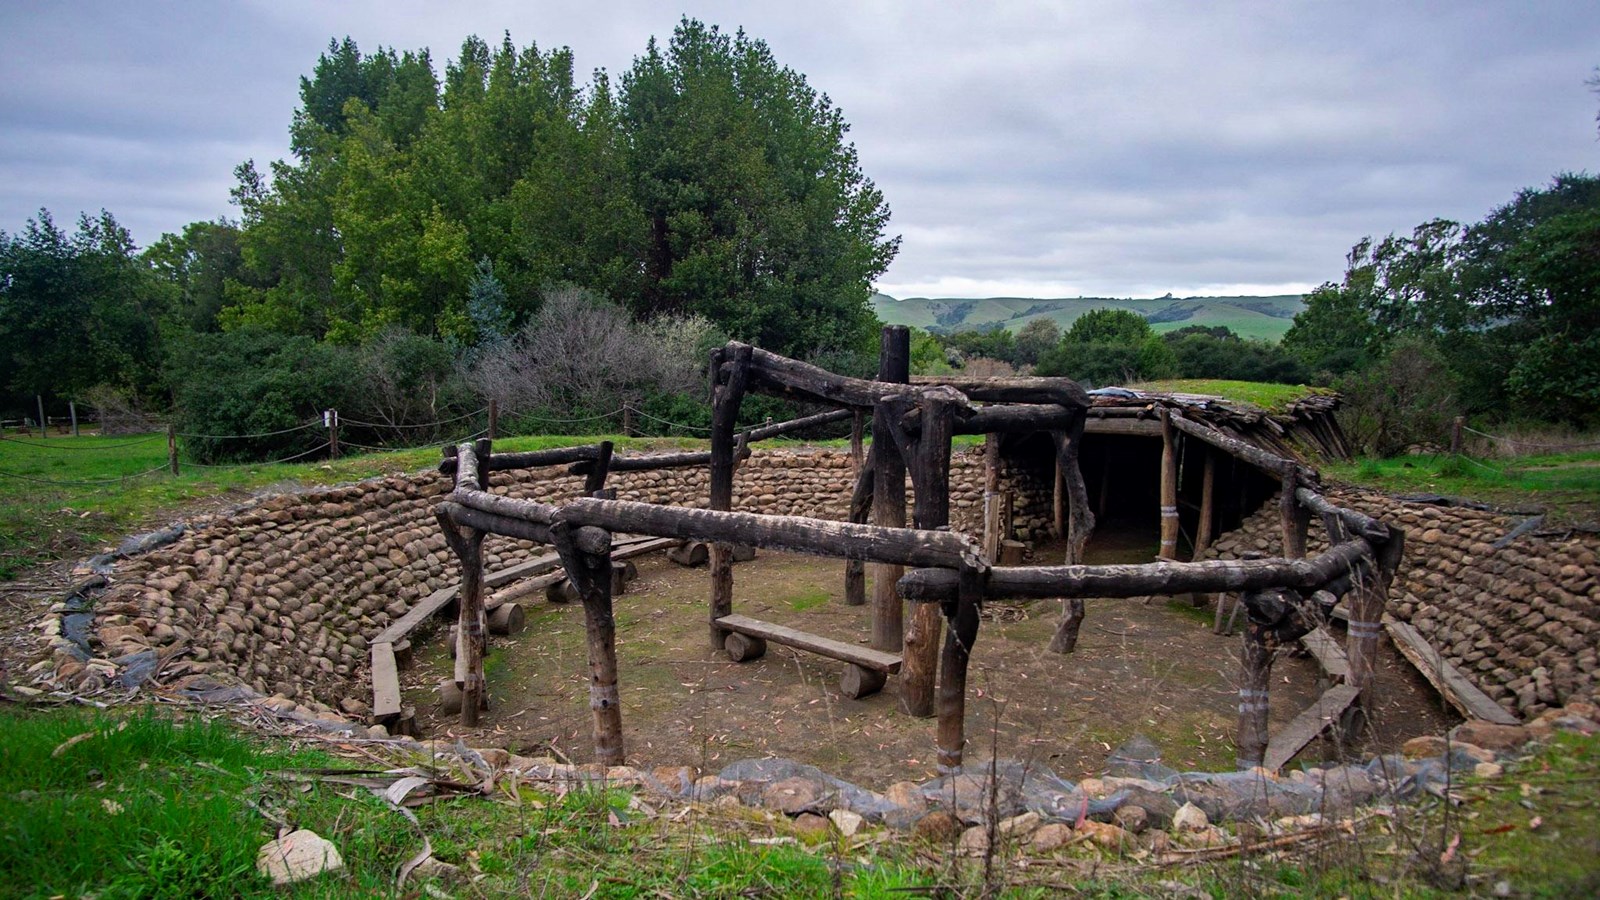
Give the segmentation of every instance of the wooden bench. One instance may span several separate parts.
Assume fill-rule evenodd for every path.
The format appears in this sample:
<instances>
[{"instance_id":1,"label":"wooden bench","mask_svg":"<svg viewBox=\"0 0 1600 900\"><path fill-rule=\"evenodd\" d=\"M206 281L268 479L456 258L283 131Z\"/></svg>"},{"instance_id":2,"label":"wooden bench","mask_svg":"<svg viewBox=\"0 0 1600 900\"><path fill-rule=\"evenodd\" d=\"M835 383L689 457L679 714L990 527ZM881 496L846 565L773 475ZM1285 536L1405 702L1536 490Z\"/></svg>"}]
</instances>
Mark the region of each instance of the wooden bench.
<instances>
[{"instance_id":1,"label":"wooden bench","mask_svg":"<svg viewBox=\"0 0 1600 900\"><path fill-rule=\"evenodd\" d=\"M855 645L740 615L729 615L714 620L718 626L731 632L725 644L727 655L736 662L749 661L764 656L767 640L845 662L849 664L841 679L841 690L846 696L857 699L881 690L888 675L899 673L902 663L902 656Z\"/></svg>"}]
</instances>

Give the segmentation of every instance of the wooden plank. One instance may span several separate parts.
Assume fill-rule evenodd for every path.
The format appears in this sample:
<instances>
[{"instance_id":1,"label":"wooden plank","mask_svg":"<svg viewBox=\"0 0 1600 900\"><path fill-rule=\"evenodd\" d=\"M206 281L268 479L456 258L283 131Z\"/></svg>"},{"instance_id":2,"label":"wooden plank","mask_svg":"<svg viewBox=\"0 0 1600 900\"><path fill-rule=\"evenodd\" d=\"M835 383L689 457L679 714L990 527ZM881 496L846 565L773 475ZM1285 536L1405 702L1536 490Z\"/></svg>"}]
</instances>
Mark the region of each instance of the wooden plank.
<instances>
[{"instance_id":1,"label":"wooden plank","mask_svg":"<svg viewBox=\"0 0 1600 900\"><path fill-rule=\"evenodd\" d=\"M1162 431L1160 422L1153 419L1126 419L1122 418L1112 419L1090 418L1086 421L1084 430L1086 434L1146 436L1160 437Z\"/></svg>"},{"instance_id":2,"label":"wooden plank","mask_svg":"<svg viewBox=\"0 0 1600 900\"><path fill-rule=\"evenodd\" d=\"M1442 695L1465 716L1505 725L1521 724L1518 718L1505 710L1480 690L1458 669L1446 659L1411 625L1386 615L1383 623L1395 645L1401 652Z\"/></svg>"},{"instance_id":3,"label":"wooden plank","mask_svg":"<svg viewBox=\"0 0 1600 900\"><path fill-rule=\"evenodd\" d=\"M1282 730L1270 739L1262 767L1274 773L1281 768L1330 725L1339 720L1343 713L1357 698L1359 691L1351 685L1339 684L1323 693L1312 705L1304 710Z\"/></svg>"},{"instance_id":4,"label":"wooden plank","mask_svg":"<svg viewBox=\"0 0 1600 900\"><path fill-rule=\"evenodd\" d=\"M457 596L459 585L452 585L436 591L426 597L400 618L393 622L379 634L370 639L370 643L374 644L399 642L424 621L447 605Z\"/></svg>"},{"instance_id":5,"label":"wooden plank","mask_svg":"<svg viewBox=\"0 0 1600 900\"><path fill-rule=\"evenodd\" d=\"M496 588L501 587L529 576L538 575L559 567L562 562L557 554L551 553L487 574L484 578L485 587Z\"/></svg>"},{"instance_id":6,"label":"wooden plank","mask_svg":"<svg viewBox=\"0 0 1600 900\"><path fill-rule=\"evenodd\" d=\"M901 656L839 641L740 615L729 615L717 618L716 624L725 630L749 635L890 674L895 674L900 670L902 662Z\"/></svg>"},{"instance_id":7,"label":"wooden plank","mask_svg":"<svg viewBox=\"0 0 1600 900\"><path fill-rule=\"evenodd\" d=\"M1342 683L1347 680L1349 673L1348 661L1342 646L1324 627L1318 627L1300 638L1302 646L1317 660L1327 677L1335 683Z\"/></svg>"},{"instance_id":8,"label":"wooden plank","mask_svg":"<svg viewBox=\"0 0 1600 900\"><path fill-rule=\"evenodd\" d=\"M389 717L398 717L401 712L401 693L397 666L392 644L388 642L378 642L370 645L373 692L373 711L375 718L382 721Z\"/></svg>"}]
</instances>

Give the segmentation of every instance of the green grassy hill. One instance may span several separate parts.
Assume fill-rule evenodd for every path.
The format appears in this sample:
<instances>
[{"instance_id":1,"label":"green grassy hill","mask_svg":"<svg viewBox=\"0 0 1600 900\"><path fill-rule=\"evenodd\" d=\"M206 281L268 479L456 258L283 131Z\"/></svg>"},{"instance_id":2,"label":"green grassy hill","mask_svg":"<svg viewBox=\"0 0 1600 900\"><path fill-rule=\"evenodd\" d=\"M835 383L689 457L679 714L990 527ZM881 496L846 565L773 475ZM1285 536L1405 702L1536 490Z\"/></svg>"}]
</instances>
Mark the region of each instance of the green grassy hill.
<instances>
[{"instance_id":1,"label":"green grassy hill","mask_svg":"<svg viewBox=\"0 0 1600 900\"><path fill-rule=\"evenodd\" d=\"M876 313L886 324L903 324L945 333L969 329L981 330L1002 327L1015 332L1035 318L1051 318L1065 331L1078 316L1097 308L1127 309L1147 318L1158 333L1193 325L1226 326L1242 336L1273 341L1280 339L1304 304L1301 295L1242 297L1205 297L1136 299L1090 298L1033 299L1000 297L977 299L939 298L910 298L902 300L877 292L871 300Z\"/></svg>"}]
</instances>

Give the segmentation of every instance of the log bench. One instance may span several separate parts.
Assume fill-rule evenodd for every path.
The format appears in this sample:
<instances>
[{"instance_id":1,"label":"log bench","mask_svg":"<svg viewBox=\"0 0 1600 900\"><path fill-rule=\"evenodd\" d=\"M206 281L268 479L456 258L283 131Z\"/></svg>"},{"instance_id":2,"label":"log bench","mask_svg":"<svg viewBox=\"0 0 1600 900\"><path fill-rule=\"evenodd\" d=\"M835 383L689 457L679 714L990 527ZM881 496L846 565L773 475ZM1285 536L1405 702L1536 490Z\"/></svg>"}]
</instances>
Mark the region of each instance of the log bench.
<instances>
[{"instance_id":1,"label":"log bench","mask_svg":"<svg viewBox=\"0 0 1600 900\"><path fill-rule=\"evenodd\" d=\"M759 658L766 652L766 643L770 641L845 662L850 664L841 677L841 692L855 700L882 690L888 675L899 673L902 663L901 656L824 637L740 615L726 615L715 620L716 625L730 633L725 643L725 651L734 662L743 662Z\"/></svg>"}]
</instances>

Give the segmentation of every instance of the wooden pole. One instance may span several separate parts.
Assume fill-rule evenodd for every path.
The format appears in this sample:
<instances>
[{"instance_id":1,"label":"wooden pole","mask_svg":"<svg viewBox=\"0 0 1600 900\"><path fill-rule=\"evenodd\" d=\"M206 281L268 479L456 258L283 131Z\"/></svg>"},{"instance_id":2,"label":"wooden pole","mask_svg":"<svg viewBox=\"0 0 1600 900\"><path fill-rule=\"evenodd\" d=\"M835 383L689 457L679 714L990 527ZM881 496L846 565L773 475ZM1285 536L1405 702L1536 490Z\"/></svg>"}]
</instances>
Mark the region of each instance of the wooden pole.
<instances>
[{"instance_id":1,"label":"wooden pole","mask_svg":"<svg viewBox=\"0 0 1600 900\"><path fill-rule=\"evenodd\" d=\"M1179 519L1177 503L1177 477L1176 440L1170 410L1163 408L1159 412L1162 432L1162 446L1160 480L1160 543L1158 559L1176 559L1179 530Z\"/></svg>"},{"instance_id":2,"label":"wooden pole","mask_svg":"<svg viewBox=\"0 0 1600 900\"><path fill-rule=\"evenodd\" d=\"M857 472L847 517L849 523L866 524L871 512L877 466L875 455L879 450L876 442ZM857 606L864 605L866 601L866 589L864 563L858 559L848 559L846 563L844 601L846 605Z\"/></svg>"},{"instance_id":3,"label":"wooden pole","mask_svg":"<svg viewBox=\"0 0 1600 900\"><path fill-rule=\"evenodd\" d=\"M906 523L906 466L892 432L897 426L886 406L880 402L873 409L872 458L874 462L874 478L871 509L872 524L890 527L904 527ZM894 586L905 570L898 566L875 564L870 569L873 581L871 647L886 652L896 652L902 650L904 637L903 603ZM904 326L887 326L881 331L878 382L902 384L909 382L909 330Z\"/></svg>"},{"instance_id":4,"label":"wooden pole","mask_svg":"<svg viewBox=\"0 0 1600 900\"><path fill-rule=\"evenodd\" d=\"M1239 693L1237 739L1237 767L1242 770L1262 765L1269 740L1268 720L1270 673L1274 655L1268 641L1267 627L1251 618L1247 622L1243 635L1241 654L1242 672Z\"/></svg>"},{"instance_id":5,"label":"wooden pole","mask_svg":"<svg viewBox=\"0 0 1600 900\"><path fill-rule=\"evenodd\" d=\"M465 727L476 727L481 709L487 704L487 695L483 667L486 622L483 607L483 579L482 548L485 532L469 528L464 535L443 511L436 515L447 542L458 557L463 569L458 606L454 683L461 693L460 723Z\"/></svg>"},{"instance_id":6,"label":"wooden pole","mask_svg":"<svg viewBox=\"0 0 1600 900\"><path fill-rule=\"evenodd\" d=\"M713 384L713 410L712 419L709 509L727 511L732 509L733 481L737 459L736 420L747 384L752 348L739 344L729 353L717 350L712 359L719 361L726 355L732 366L725 383ZM716 624L716 620L731 614L733 593L732 546L722 543L712 543L710 550L711 586L709 636L712 650L723 650L727 632ZM720 372L720 362L713 362L713 372Z\"/></svg>"},{"instance_id":7,"label":"wooden pole","mask_svg":"<svg viewBox=\"0 0 1600 900\"><path fill-rule=\"evenodd\" d=\"M176 438L175 426L172 422L167 424L167 432L168 463L171 474L175 476L179 475L179 462Z\"/></svg>"},{"instance_id":8,"label":"wooden pole","mask_svg":"<svg viewBox=\"0 0 1600 900\"><path fill-rule=\"evenodd\" d=\"M80 436L79 429L78 419L76 414L75 401L69 401L69 413L71 425L71 432L74 437Z\"/></svg>"},{"instance_id":9,"label":"wooden pole","mask_svg":"<svg viewBox=\"0 0 1600 900\"><path fill-rule=\"evenodd\" d=\"M1094 514L1089 511L1087 492L1081 470L1081 448L1087 417L1080 411L1066 432L1051 435L1057 446L1057 469L1064 481L1068 501L1066 565L1078 565L1083 562L1087 542L1096 522ZM1048 648L1051 652L1069 653L1074 650L1081 626L1086 616L1086 607L1083 597L1068 597L1063 600L1063 616Z\"/></svg>"},{"instance_id":10,"label":"wooden pole","mask_svg":"<svg viewBox=\"0 0 1600 900\"><path fill-rule=\"evenodd\" d=\"M589 670L589 691L597 762L609 766L621 765L625 759L622 729L615 640L611 551L595 554L579 551L571 523L559 522L551 527L551 537L566 569L570 583L577 589L584 608Z\"/></svg>"},{"instance_id":11,"label":"wooden pole","mask_svg":"<svg viewBox=\"0 0 1600 900\"><path fill-rule=\"evenodd\" d=\"M1196 558L1210 547L1213 537L1215 514L1215 452L1206 446L1203 451L1202 495L1194 551Z\"/></svg>"},{"instance_id":12,"label":"wooden pole","mask_svg":"<svg viewBox=\"0 0 1600 900\"><path fill-rule=\"evenodd\" d=\"M1300 559L1305 557L1310 511L1299 503L1296 497L1297 475L1294 468L1286 468L1281 476L1280 515L1283 538L1283 556L1292 559Z\"/></svg>"},{"instance_id":13,"label":"wooden pole","mask_svg":"<svg viewBox=\"0 0 1600 900\"><path fill-rule=\"evenodd\" d=\"M328 410L324 412L325 421L328 431L328 442L330 458L337 459L339 455L338 434L338 416L336 410Z\"/></svg>"},{"instance_id":14,"label":"wooden pole","mask_svg":"<svg viewBox=\"0 0 1600 900\"><path fill-rule=\"evenodd\" d=\"M852 426L850 440L850 455L853 474L859 475L864 464L864 441L865 413L861 410L852 410Z\"/></svg>"},{"instance_id":15,"label":"wooden pole","mask_svg":"<svg viewBox=\"0 0 1600 900\"><path fill-rule=\"evenodd\" d=\"M1346 654L1349 665L1348 684L1360 691L1359 701L1361 714L1369 713L1374 700L1372 689L1376 681L1376 660L1379 637L1383 630L1382 621L1386 606L1389 586L1403 554L1404 532L1391 524L1389 539L1377 545L1370 564L1360 567L1355 574L1355 587L1350 599Z\"/></svg>"},{"instance_id":16,"label":"wooden pole","mask_svg":"<svg viewBox=\"0 0 1600 900\"><path fill-rule=\"evenodd\" d=\"M1004 537L1001 532L1001 500L999 490L999 475L1000 459L998 435L992 433L985 435L983 513L983 553L992 562L999 560L1001 542Z\"/></svg>"},{"instance_id":17,"label":"wooden pole","mask_svg":"<svg viewBox=\"0 0 1600 900\"><path fill-rule=\"evenodd\" d=\"M915 527L924 530L942 529L949 525L949 471L954 409L952 397L961 397L953 392L948 396L930 390L923 398L920 420L921 429L914 456L910 461L915 492ZM902 711L914 716L927 717L935 714L934 692L936 684L942 620L938 606L923 604L913 610L904 638L904 658L901 675L900 704ZM964 691L964 671L953 676L961 679L960 690Z\"/></svg>"},{"instance_id":18,"label":"wooden pole","mask_svg":"<svg viewBox=\"0 0 1600 900\"><path fill-rule=\"evenodd\" d=\"M614 442L604 441L599 444L599 454L586 475L584 490L585 496L593 496L604 488L613 454Z\"/></svg>"},{"instance_id":19,"label":"wooden pole","mask_svg":"<svg viewBox=\"0 0 1600 900\"><path fill-rule=\"evenodd\" d=\"M41 438L48 438L48 429L44 406L42 399L42 395L36 394L36 399L39 419L40 433Z\"/></svg>"},{"instance_id":20,"label":"wooden pole","mask_svg":"<svg viewBox=\"0 0 1600 900\"><path fill-rule=\"evenodd\" d=\"M490 398L488 405L488 419L486 432L486 436L492 440L498 438L498 405L496 399Z\"/></svg>"},{"instance_id":21,"label":"wooden pole","mask_svg":"<svg viewBox=\"0 0 1600 900\"><path fill-rule=\"evenodd\" d=\"M1458 455L1462 452L1463 440L1464 420L1464 416L1458 416L1453 419L1451 430L1450 443L1450 453L1453 455Z\"/></svg>"},{"instance_id":22,"label":"wooden pole","mask_svg":"<svg viewBox=\"0 0 1600 900\"><path fill-rule=\"evenodd\" d=\"M941 772L948 774L958 772L962 765L965 741L964 732L964 703L970 655L977 638L980 624L981 574L971 567L963 567L958 574L958 602L950 618L942 654L937 698L938 710L937 736L938 766Z\"/></svg>"}]
</instances>

